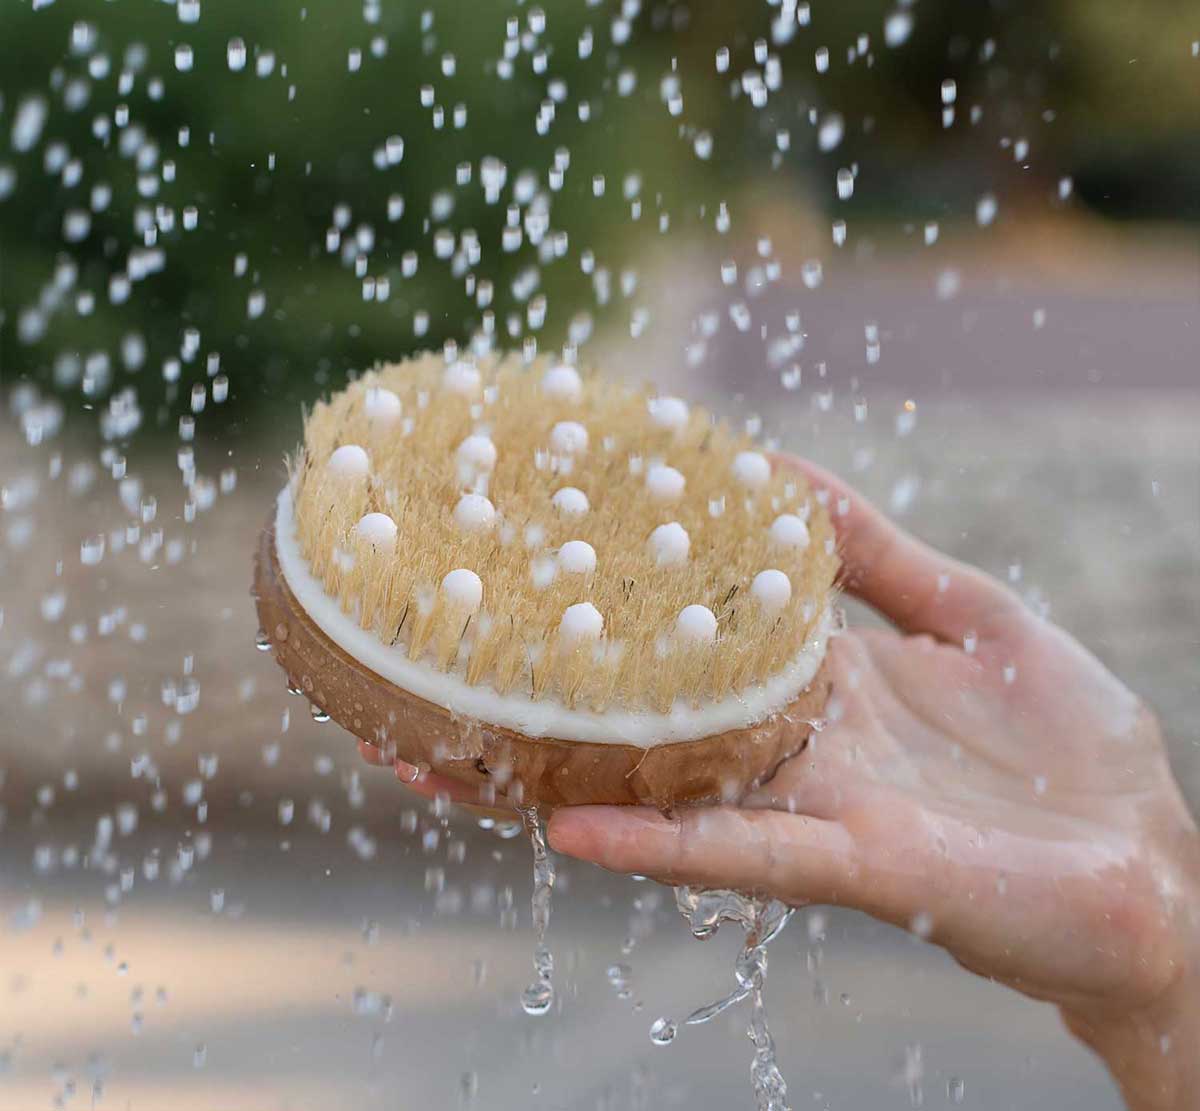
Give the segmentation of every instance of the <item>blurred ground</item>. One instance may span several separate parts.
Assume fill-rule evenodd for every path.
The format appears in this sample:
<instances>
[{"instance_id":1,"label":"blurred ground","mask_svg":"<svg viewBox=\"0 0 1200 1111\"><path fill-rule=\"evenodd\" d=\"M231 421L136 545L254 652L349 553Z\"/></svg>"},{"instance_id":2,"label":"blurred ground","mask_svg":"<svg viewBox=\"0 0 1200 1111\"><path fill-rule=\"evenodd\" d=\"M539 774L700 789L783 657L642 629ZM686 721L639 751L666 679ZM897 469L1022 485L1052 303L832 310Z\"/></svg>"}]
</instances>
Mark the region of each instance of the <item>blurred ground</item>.
<instances>
[{"instance_id":1,"label":"blurred ground","mask_svg":"<svg viewBox=\"0 0 1200 1111\"><path fill-rule=\"evenodd\" d=\"M157 498L165 546L142 563L135 546L84 567L80 540L122 518L111 479L75 468L98 455L87 443L25 446L9 420L0 436L3 485L0 776L0 1110L60 1106L237 1110L269 1108L721 1108L749 1106L748 1060L741 1011L656 1049L646 1034L652 1020L714 999L730 982L734 938L691 942L663 890L566 864L551 926L562 1003L552 1019L526 1019L516 1001L530 971L528 847L455 816L448 824L410 801L387 773L359 766L347 735L310 721L303 701L287 697L274 663L254 650L255 617L247 594L250 552L299 424L290 414L274 443L198 443L201 473L237 466L238 485L187 525L174 457L129 460ZM1045 289L971 287L909 337L884 335L882 369L868 388L808 381L793 393L737 375L709 374L710 393L747 390L785 444L843 471L922 536L1008 579L1072 630L1159 709L1170 737L1174 762L1193 807L1200 800L1200 394L1182 368L1200 366L1194 289L1150 287L1156 266L1115 293L1060 295L1036 334L1028 320ZM854 914L804 911L773 948L768 998L796 1108L964 1107L994 1109L1112 1109L1119 1105L1103 1070L1063 1033L1051 1011L967 975L936 951ZM1044 391L1039 376L988 371L1002 341L1030 351L1047 336L1043 365L1059 369L1062 390ZM911 297L881 293L877 319L890 333L930 300L925 284ZM945 325L967 311L1001 324L986 344ZM813 312L844 313L846 336L861 326L831 286ZM631 966L632 997L620 1000L605 974L618 961ZM853 413L857 393L869 401L862 422ZM830 343L838 325L810 326ZM918 397L914 425L900 402ZM718 363L738 367L736 345Z\"/></svg>"}]
</instances>

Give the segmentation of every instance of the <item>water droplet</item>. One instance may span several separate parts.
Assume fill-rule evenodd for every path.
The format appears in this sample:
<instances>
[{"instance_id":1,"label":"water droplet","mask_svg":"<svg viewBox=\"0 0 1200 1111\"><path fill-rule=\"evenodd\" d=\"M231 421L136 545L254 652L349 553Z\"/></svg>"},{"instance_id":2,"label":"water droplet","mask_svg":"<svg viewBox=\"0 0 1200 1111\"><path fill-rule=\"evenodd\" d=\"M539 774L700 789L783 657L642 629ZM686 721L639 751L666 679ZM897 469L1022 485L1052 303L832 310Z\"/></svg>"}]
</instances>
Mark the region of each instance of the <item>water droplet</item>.
<instances>
[{"instance_id":1,"label":"water droplet","mask_svg":"<svg viewBox=\"0 0 1200 1111\"><path fill-rule=\"evenodd\" d=\"M102 533L86 538L81 545L81 563L88 566L93 566L101 562L105 553L106 543L106 536Z\"/></svg>"},{"instance_id":2,"label":"water droplet","mask_svg":"<svg viewBox=\"0 0 1200 1111\"><path fill-rule=\"evenodd\" d=\"M193 67L194 56L192 47L189 44L181 43L176 46L174 53L174 59L176 68L181 72L189 72Z\"/></svg>"},{"instance_id":3,"label":"water droplet","mask_svg":"<svg viewBox=\"0 0 1200 1111\"><path fill-rule=\"evenodd\" d=\"M666 1046L673 1042L677 1034L677 1025L675 1021L665 1017L660 1017L652 1023L649 1033L651 1041L657 1046Z\"/></svg>"},{"instance_id":4,"label":"water droplet","mask_svg":"<svg viewBox=\"0 0 1200 1111\"><path fill-rule=\"evenodd\" d=\"M884 41L886 46L893 48L903 45L909 38L914 26L914 19L912 13L906 10L899 10L888 15L884 24Z\"/></svg>"},{"instance_id":5,"label":"water droplet","mask_svg":"<svg viewBox=\"0 0 1200 1111\"><path fill-rule=\"evenodd\" d=\"M992 224L997 214L998 208L998 201L994 194L989 194L982 195L978 200L976 206L976 219L979 226L986 227Z\"/></svg>"},{"instance_id":6,"label":"water droplet","mask_svg":"<svg viewBox=\"0 0 1200 1111\"><path fill-rule=\"evenodd\" d=\"M920 911L911 919L910 926L910 931L916 936L922 939L926 939L931 935L933 927L933 918L928 912Z\"/></svg>"},{"instance_id":7,"label":"water droplet","mask_svg":"<svg viewBox=\"0 0 1200 1111\"><path fill-rule=\"evenodd\" d=\"M821 152L828 152L834 150L842 141L845 131L844 119L841 115L834 113L823 118L818 130L818 147Z\"/></svg>"},{"instance_id":8,"label":"water droplet","mask_svg":"<svg viewBox=\"0 0 1200 1111\"><path fill-rule=\"evenodd\" d=\"M552 984L540 981L530 984L523 992L521 998L521 1005L526 1014L533 1016L540 1016L546 1014L550 1009L553 1003L553 989Z\"/></svg>"},{"instance_id":9,"label":"water droplet","mask_svg":"<svg viewBox=\"0 0 1200 1111\"><path fill-rule=\"evenodd\" d=\"M240 38L231 38L227 44L227 62L229 70L239 72L245 68L247 60L247 49L244 40Z\"/></svg>"}]
</instances>

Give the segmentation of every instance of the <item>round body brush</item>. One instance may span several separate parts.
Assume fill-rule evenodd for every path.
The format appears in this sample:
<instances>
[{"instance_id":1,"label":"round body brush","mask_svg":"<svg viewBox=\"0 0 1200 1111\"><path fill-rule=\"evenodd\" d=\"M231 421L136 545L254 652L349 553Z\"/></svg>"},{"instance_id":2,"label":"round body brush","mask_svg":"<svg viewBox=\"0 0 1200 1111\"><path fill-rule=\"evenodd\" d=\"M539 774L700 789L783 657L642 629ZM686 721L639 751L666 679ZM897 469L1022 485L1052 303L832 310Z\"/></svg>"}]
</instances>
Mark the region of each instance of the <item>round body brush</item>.
<instances>
[{"instance_id":1,"label":"round body brush","mask_svg":"<svg viewBox=\"0 0 1200 1111\"><path fill-rule=\"evenodd\" d=\"M838 564L830 521L799 473L777 470L747 439L686 402L562 367L509 359L451 363L432 355L373 371L314 409L257 549L254 590L263 634L296 691L357 736L422 769L478 785L482 802L501 794L520 806L590 803L673 805L736 799L803 747L828 695L822 660L834 625L833 596Z\"/></svg>"}]
</instances>

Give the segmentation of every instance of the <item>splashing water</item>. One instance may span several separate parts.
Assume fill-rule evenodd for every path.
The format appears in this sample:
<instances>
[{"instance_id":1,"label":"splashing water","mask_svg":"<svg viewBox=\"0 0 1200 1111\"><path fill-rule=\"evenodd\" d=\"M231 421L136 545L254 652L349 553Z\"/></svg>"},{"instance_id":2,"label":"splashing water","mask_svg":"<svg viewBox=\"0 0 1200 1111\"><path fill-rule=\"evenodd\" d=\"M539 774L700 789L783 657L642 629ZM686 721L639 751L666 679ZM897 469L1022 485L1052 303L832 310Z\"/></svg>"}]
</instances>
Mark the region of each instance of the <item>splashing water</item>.
<instances>
[{"instance_id":1,"label":"splashing water","mask_svg":"<svg viewBox=\"0 0 1200 1111\"><path fill-rule=\"evenodd\" d=\"M553 1004L554 994L552 979L554 966L553 956L546 943L545 939L550 917L552 893L555 880L555 867L546 845L544 827L536 806L518 809L529 835L533 851L533 890L531 900L532 918L535 934L535 948L533 960L536 978L522 993L521 1004L526 1014L536 1016L547 1014Z\"/></svg>"},{"instance_id":2,"label":"splashing water","mask_svg":"<svg viewBox=\"0 0 1200 1111\"><path fill-rule=\"evenodd\" d=\"M723 998L694 1010L685 1020L686 1026L706 1023L743 999L750 998L752 1011L747 1033L755 1048L751 1066L751 1082L758 1111L791 1111L787 1099L787 1085L778 1066L774 1041L770 1033L764 998L764 986L767 969L766 946L781 932L793 913L793 909L774 899L767 900L726 890L699 890L679 886L675 891L677 907L688 922L694 937L703 940L713 936L723 922L737 922L745 932L744 946L735 963L736 988ZM651 1029L651 1039L657 1044L666 1044L674 1038L677 1026L669 1019L658 1019Z\"/></svg>"}]
</instances>

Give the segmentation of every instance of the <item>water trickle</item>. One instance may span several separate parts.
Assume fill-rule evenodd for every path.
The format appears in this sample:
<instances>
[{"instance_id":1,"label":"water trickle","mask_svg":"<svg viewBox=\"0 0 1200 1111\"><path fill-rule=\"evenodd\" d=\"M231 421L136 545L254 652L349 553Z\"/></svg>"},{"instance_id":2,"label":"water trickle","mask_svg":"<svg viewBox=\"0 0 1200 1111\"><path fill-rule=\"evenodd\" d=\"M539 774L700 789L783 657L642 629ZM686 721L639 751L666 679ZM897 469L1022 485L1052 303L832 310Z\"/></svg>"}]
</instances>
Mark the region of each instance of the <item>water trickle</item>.
<instances>
[{"instance_id":1,"label":"water trickle","mask_svg":"<svg viewBox=\"0 0 1200 1111\"><path fill-rule=\"evenodd\" d=\"M714 935L722 922L737 922L745 932L744 946L735 963L736 988L723 998L693 1011L684 1021L688 1026L707 1022L742 1000L751 998L751 1016L747 1033L754 1046L754 1054L751 1064L751 1079L757 1111L789 1111L786 1083L777 1064L775 1046L769 1027L763 992L767 968L766 946L780 933L792 915L793 909L776 900L767 900L726 890L699 890L680 886L675 889L677 906L697 939L706 939ZM650 1033L655 1044L666 1044L676 1036L675 1023L660 1018L652 1027Z\"/></svg>"},{"instance_id":2,"label":"water trickle","mask_svg":"<svg viewBox=\"0 0 1200 1111\"><path fill-rule=\"evenodd\" d=\"M536 806L518 809L533 849L533 890L531 899L532 919L535 935L535 948L533 960L536 977L522 993L521 1004L526 1014L534 1016L547 1014L553 1004L554 992L552 980L554 965L553 957L545 941L551 910L551 900L555 877L555 867L546 844L544 827Z\"/></svg>"}]
</instances>

